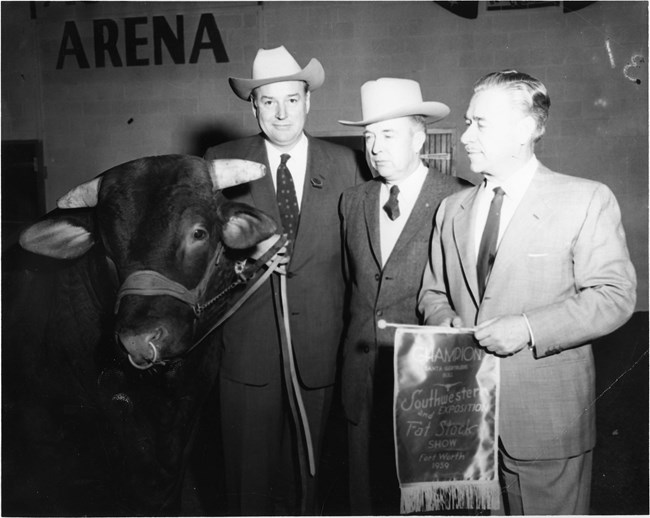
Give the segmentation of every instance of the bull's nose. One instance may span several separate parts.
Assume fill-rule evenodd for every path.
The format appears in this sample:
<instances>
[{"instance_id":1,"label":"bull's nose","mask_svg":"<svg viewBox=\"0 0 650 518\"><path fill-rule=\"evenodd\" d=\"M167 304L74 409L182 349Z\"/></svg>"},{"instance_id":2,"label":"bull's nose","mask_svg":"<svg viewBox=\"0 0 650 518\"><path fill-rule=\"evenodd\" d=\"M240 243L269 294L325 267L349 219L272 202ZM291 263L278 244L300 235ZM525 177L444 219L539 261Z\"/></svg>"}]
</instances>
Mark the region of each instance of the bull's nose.
<instances>
[{"instance_id":1,"label":"bull's nose","mask_svg":"<svg viewBox=\"0 0 650 518\"><path fill-rule=\"evenodd\" d=\"M139 334L125 333L118 333L118 338L122 346L128 354L132 364L137 367L146 368L160 360L160 352L158 344L164 335L164 331L160 328L153 331Z\"/></svg>"}]
</instances>

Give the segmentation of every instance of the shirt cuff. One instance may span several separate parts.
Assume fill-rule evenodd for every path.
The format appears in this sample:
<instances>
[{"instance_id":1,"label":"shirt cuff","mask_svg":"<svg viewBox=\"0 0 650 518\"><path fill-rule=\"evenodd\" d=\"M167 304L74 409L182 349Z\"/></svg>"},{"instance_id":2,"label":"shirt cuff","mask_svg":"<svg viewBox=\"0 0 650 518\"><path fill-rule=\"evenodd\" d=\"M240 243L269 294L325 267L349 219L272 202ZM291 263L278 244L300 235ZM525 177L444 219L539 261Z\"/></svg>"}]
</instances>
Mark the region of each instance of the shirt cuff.
<instances>
[{"instance_id":1,"label":"shirt cuff","mask_svg":"<svg viewBox=\"0 0 650 518\"><path fill-rule=\"evenodd\" d=\"M525 313L521 313L524 318L526 325L528 329L530 339L528 345L529 349L534 350L535 344L535 340L533 332L528 318Z\"/></svg>"}]
</instances>

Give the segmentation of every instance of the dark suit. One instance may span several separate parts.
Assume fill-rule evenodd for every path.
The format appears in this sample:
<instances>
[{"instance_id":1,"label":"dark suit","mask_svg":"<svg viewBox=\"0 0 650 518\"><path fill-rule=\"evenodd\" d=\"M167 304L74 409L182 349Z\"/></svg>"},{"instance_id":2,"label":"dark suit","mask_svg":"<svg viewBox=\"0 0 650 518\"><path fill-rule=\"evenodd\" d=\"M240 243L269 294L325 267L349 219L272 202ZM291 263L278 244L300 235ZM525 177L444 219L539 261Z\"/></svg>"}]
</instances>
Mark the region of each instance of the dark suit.
<instances>
[{"instance_id":1,"label":"dark suit","mask_svg":"<svg viewBox=\"0 0 650 518\"><path fill-rule=\"evenodd\" d=\"M350 493L353 514L399 514L399 493L395 496L386 488L379 493L371 490L370 476L385 476L388 469L393 475L395 489L398 484L395 473L391 417L393 328L378 329L377 320L407 324L418 324L417 296L427 259L435 212L443 198L461 188L460 179L429 171L410 216L383 269L380 250L379 203L381 182L379 178L345 192L341 201L341 213L347 276L350 288L349 323L345 334L342 379L342 396L346 416L349 421L350 475ZM371 492L385 497L387 507L370 507ZM386 376L375 376L375 368L385 369ZM375 378L382 379L382 386L374 387ZM385 462L376 462L383 453Z\"/></svg>"},{"instance_id":2,"label":"dark suit","mask_svg":"<svg viewBox=\"0 0 650 518\"><path fill-rule=\"evenodd\" d=\"M295 441L287 441L287 411L281 372L280 347L271 282L267 282L224 324L217 335L222 349L221 377L222 429L223 433L228 491L234 499L240 499L241 508L230 509L243 514L266 514L276 512L293 512L292 504L276 502L287 492L279 486L291 486L295 481L283 479L293 473L291 456L295 451ZM337 208L341 192L361 180L353 151L308 136L308 155L299 226L288 270L287 286L293 349L317 458L335 379L336 361L343 326L344 282L342 272L340 230ZM223 191L227 198L249 204L268 213L281 226L272 177L268 174L262 179ZM256 135L209 148L204 158L239 158L260 162L269 167L263 136Z\"/></svg>"}]
</instances>

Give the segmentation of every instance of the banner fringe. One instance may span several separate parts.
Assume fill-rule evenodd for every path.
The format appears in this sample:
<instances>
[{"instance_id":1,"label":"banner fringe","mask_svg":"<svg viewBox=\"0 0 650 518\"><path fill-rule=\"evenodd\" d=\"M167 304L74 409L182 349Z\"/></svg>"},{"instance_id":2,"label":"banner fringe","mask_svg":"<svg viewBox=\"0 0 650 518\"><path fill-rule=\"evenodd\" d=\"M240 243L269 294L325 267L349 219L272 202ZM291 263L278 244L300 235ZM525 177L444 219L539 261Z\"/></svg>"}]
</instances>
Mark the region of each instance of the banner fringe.
<instances>
[{"instance_id":1,"label":"banner fringe","mask_svg":"<svg viewBox=\"0 0 650 518\"><path fill-rule=\"evenodd\" d=\"M498 482L494 481L479 482L475 481L449 481L447 482L433 482L413 484L401 487L401 503L400 514L407 514L417 512L457 509L500 509L500 490Z\"/></svg>"}]
</instances>

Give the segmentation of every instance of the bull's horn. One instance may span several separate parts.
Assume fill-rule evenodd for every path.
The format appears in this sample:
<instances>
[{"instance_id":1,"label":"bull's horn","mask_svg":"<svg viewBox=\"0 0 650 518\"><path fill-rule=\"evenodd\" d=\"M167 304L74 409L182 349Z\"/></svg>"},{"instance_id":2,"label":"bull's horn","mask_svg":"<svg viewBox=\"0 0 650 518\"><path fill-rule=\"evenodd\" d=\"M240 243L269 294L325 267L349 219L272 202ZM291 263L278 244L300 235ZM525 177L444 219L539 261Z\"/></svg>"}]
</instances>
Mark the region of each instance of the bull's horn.
<instances>
[{"instance_id":1,"label":"bull's horn","mask_svg":"<svg viewBox=\"0 0 650 518\"><path fill-rule=\"evenodd\" d=\"M99 189L101 178L99 177L80 185L71 190L57 201L57 206L63 209L67 209L89 207L93 207L97 205Z\"/></svg>"},{"instance_id":2,"label":"bull's horn","mask_svg":"<svg viewBox=\"0 0 650 518\"><path fill-rule=\"evenodd\" d=\"M239 159L217 159L208 161L210 173L213 184L215 190L219 190L236 185L248 182L262 178L265 174L265 166L260 163Z\"/></svg>"}]
</instances>

